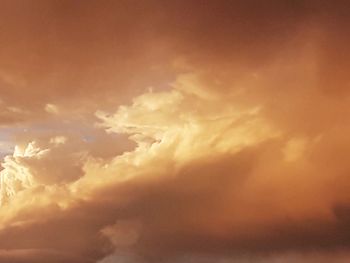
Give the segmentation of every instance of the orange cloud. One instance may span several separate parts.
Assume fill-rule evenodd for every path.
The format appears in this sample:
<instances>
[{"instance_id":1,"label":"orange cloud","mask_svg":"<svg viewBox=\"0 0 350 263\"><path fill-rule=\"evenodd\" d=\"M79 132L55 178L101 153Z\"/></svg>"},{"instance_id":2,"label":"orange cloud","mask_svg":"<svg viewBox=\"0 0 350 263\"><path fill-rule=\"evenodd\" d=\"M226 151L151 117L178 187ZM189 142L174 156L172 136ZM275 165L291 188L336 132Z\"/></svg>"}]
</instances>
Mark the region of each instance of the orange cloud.
<instances>
[{"instance_id":1,"label":"orange cloud","mask_svg":"<svg viewBox=\"0 0 350 263\"><path fill-rule=\"evenodd\" d=\"M324 1L269 1L263 4L258 1L217 2L179 1L166 4L152 0L136 4L129 1L99 3L92 1L53 1L20 3L5 1L0 12L0 23L7 25L0 37L0 124L3 128L0 138L2 145L17 145L13 153L3 157L1 173L0 262L170 262L323 262L347 262L350 242L349 227L350 207L348 154L350 150L348 114L349 110L347 36L346 4L341 3L331 4Z\"/></svg>"}]
</instances>

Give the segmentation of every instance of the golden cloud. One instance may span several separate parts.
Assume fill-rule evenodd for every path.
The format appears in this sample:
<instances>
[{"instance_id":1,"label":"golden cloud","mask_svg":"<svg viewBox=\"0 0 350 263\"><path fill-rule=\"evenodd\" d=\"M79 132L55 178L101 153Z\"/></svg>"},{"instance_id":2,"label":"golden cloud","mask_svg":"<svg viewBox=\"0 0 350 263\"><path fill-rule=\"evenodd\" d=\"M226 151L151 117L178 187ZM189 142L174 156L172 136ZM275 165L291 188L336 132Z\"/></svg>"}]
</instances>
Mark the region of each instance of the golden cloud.
<instances>
[{"instance_id":1,"label":"golden cloud","mask_svg":"<svg viewBox=\"0 0 350 263\"><path fill-rule=\"evenodd\" d=\"M93 1L61 2L50 1L24 4L27 11L17 3L5 1L0 20L9 24L0 40L4 45L0 47L0 124L3 129L0 139L6 145L17 145L12 153L3 157L1 173L0 262L136 262L258 262L346 262L349 258L350 187L348 156L350 151L349 124L346 117L349 113L347 34L346 6L312 1L270 1L264 5L257 1L217 2L180 1L166 4L154 0L135 4L125 1L103 5Z\"/></svg>"}]
</instances>

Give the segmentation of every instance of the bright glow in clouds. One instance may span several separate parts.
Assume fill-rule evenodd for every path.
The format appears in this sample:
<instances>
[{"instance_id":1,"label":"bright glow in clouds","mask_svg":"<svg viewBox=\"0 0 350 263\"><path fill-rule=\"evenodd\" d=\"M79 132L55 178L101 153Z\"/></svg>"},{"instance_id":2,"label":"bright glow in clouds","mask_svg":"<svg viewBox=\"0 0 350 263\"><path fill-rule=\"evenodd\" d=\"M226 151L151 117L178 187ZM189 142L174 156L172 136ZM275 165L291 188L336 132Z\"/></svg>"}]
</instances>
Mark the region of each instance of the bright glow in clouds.
<instances>
[{"instance_id":1,"label":"bright glow in clouds","mask_svg":"<svg viewBox=\"0 0 350 263\"><path fill-rule=\"evenodd\" d=\"M276 226L287 233L275 242L288 242L289 230L284 229L284 218L288 217L288 224L297 225L305 219L328 225L335 220L330 209L332 202L346 199L324 189L329 179L328 174L319 174L316 151L324 143L319 135L310 140L305 137L290 137L286 128L267 118L261 105L246 106L239 102L241 94L227 92L223 95L215 91L210 97L202 74L179 75L169 91L149 91L134 98L130 106L120 106L114 115L97 110L98 129L104 128L108 133L126 134L136 145L134 150L129 150L108 160L90 156L88 151L61 134L41 141L42 149L34 140L22 148L17 146L13 155L4 157L1 179L2 212L5 216L1 220L2 229L10 229L17 225L31 228L41 224L55 224L55 213L73 225L77 224L75 211L81 211L86 219L86 227L91 228L96 232L92 235L103 237L110 242L114 254L108 257L114 260L126 257L130 260L140 253L146 258L161 257L168 253L197 253L195 244L186 244L187 235L195 239L205 233L208 243L213 242L214 251L223 249L216 243L237 242L242 239L251 242L265 242L265 237L273 233ZM89 206L96 201L102 203L107 212L100 216L101 224L93 223L97 208ZM84 255L87 251L79 247L75 255ZM239 243L233 247L239 255L241 248ZM178 239L181 244L172 244L172 238ZM82 240L78 239L74 244L80 246ZM157 242L163 242L159 252ZM249 239L254 232L256 241ZM81 175L75 167L81 167ZM88 242L93 242L94 238L89 237ZM83 230L76 235L85 235ZM315 203L320 197L324 201ZM310 184L317 177L317 183Z\"/></svg>"},{"instance_id":2,"label":"bright glow in clouds","mask_svg":"<svg viewBox=\"0 0 350 263\"><path fill-rule=\"evenodd\" d=\"M0 10L0 111L2 167L0 174L0 263L155 263L234 263L311 263L330 262L341 263L350 261L350 169L348 157L350 153L350 91L349 21L347 5L328 1L194 1L124 1L49 1L4 1Z\"/></svg>"},{"instance_id":3,"label":"bright glow in clouds","mask_svg":"<svg viewBox=\"0 0 350 263\"><path fill-rule=\"evenodd\" d=\"M42 150L36 146L34 141L27 145L24 149L20 149L17 145L12 156L6 156L2 165L4 169L0 172L1 186L1 193L0 200L1 204L6 203L10 199L14 197L17 192L21 191L33 186L35 182L31 173L28 167L24 164L22 160L34 158L40 159L44 155L48 153L49 149Z\"/></svg>"},{"instance_id":4,"label":"bright glow in clouds","mask_svg":"<svg viewBox=\"0 0 350 263\"><path fill-rule=\"evenodd\" d=\"M107 132L126 134L136 143L135 149L117 156L110 161L105 161L91 157L87 158L83 164L85 174L75 180L59 186L56 180L42 179L53 177L56 172L48 169L38 169L54 164L46 161L51 159L55 148L70 143L65 136L52 137L48 140L50 149L41 149L32 141L23 151L17 146L13 156L5 156L4 168L1 175L3 182L3 211L8 211L9 218L3 219L3 228L8 224L23 224L23 218L16 215L31 213L28 209L38 210L39 215L24 220L37 220L42 212L47 216L47 210L53 203L65 210L75 209L74 204L78 199L91 200L95 194L112 185L116 188L111 209L119 209L127 199L142 198L133 190L129 193L123 194L124 185L133 182L139 184L142 189L147 188L158 181L166 186L177 177L182 181L182 170L190 169L188 181L193 176L200 180L202 162L222 162L218 159L237 155L243 149L258 145L269 139L278 138L281 134L261 116L259 107L250 108L238 107L231 103L234 97L217 95L210 99L191 92L195 90L200 93L200 81L195 73L189 76L180 76L169 91L157 92L150 91L135 98L130 106L121 106L115 114L111 115L98 111L95 115L103 122L97 125L105 128ZM118 252L137 245L143 230L144 222L138 218L124 220L122 215L116 215L111 218L111 225L101 226L100 234L108 238ZM234 183L239 175L232 174L225 166L231 166L229 159L216 168L208 168L223 170L218 174L204 172L203 180L214 180L218 176L231 176ZM192 187L198 188L201 195L202 182L190 183L188 190L181 190L183 182L179 182L179 194L188 195ZM203 221L197 226L208 228L207 223ZM72 160L67 159L61 166L67 166ZM214 234L221 229L207 229ZM192 174L192 169L198 170L198 174ZM74 152L80 148L68 148ZM185 168L192 165L192 161L195 168ZM7 199L17 199L13 200L7 204ZM33 158L39 162L32 162ZM228 211L227 217L232 212Z\"/></svg>"}]
</instances>

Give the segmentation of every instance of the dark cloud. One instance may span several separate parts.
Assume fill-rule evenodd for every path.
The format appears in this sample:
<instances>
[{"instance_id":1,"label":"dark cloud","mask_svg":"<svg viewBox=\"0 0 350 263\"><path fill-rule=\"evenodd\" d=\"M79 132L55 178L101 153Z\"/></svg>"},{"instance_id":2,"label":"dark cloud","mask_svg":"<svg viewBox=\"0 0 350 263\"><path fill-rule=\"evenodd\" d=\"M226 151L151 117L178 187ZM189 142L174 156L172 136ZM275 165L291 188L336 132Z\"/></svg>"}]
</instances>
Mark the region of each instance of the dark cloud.
<instances>
[{"instance_id":1,"label":"dark cloud","mask_svg":"<svg viewBox=\"0 0 350 263\"><path fill-rule=\"evenodd\" d=\"M0 21L2 29L0 52L1 59L0 68L2 99L11 106L20 106L26 109L42 109L45 104L51 101L59 103L76 105L77 98L87 100L86 105L96 107L95 100L102 100L105 104L123 102L142 91L139 87L160 86L174 78L170 67L171 61L179 56L186 56L192 61L216 68L228 63L232 65L239 65L240 70L252 70L269 62L282 51L284 46L302 29L313 23L330 33L320 44L324 46L324 54L325 73L320 74L322 86L333 80L334 73L341 78L346 78L346 41L347 20L344 11L347 7L346 2L338 1L331 5L324 1L233 1L177 1L173 3L164 3L157 1L145 1L141 3L134 1L73 1L28 1L24 4L17 1L3 1ZM111 102L109 96L114 96Z\"/></svg>"}]
</instances>

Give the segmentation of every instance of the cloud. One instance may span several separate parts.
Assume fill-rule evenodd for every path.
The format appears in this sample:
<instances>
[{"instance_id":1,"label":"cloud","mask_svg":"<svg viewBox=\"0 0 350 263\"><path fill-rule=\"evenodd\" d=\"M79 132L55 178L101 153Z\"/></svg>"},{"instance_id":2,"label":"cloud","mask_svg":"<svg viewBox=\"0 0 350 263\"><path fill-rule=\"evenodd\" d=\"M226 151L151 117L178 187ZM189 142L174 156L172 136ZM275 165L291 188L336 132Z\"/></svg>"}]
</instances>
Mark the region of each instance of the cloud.
<instances>
[{"instance_id":1,"label":"cloud","mask_svg":"<svg viewBox=\"0 0 350 263\"><path fill-rule=\"evenodd\" d=\"M51 103L45 105L45 111L52 114L58 114L59 111L57 106L53 104L49 104Z\"/></svg>"},{"instance_id":2,"label":"cloud","mask_svg":"<svg viewBox=\"0 0 350 263\"><path fill-rule=\"evenodd\" d=\"M42 262L47 262L48 258L52 262L58 263L69 262L78 262L76 263L85 262L92 262L75 256L63 253L56 251L46 250L24 249L19 249L17 250L4 250L0 251L0 261L3 262L24 263L24 262L28 263L35 262L37 263Z\"/></svg>"},{"instance_id":3,"label":"cloud","mask_svg":"<svg viewBox=\"0 0 350 263\"><path fill-rule=\"evenodd\" d=\"M3 241L3 246L12 249L18 248L67 250L71 253L96 260L112 250L118 255L126 254L144 260L175 260L179 255L204 253L236 256L249 251L254 254L266 251L282 251L290 249L319 249L325 246L330 249L347 243L347 235L340 235L346 226L333 204L346 201L346 197L335 197L336 189L325 189L329 174L320 174L317 148L324 144L326 134L311 140L292 138L289 130L266 118L270 115L261 108L231 104L236 98L239 102L239 94L219 94L209 97L192 92L194 83L200 92L202 76L194 74L195 81L183 82L182 75L169 92L149 92L135 98L131 106L121 106L115 114L97 113L102 122L101 126L111 133L127 133L136 144L135 150L125 152L110 160L87 157L80 165L82 171L80 175L73 170L67 170L80 148L66 140L63 145L49 143L60 137L52 137L48 142L51 150L40 159L40 163L26 161L34 179L41 183L41 187L32 187L19 193L10 205L2 210L9 215L3 222L2 236L12 236L11 240ZM57 241L47 244L47 239L55 240L58 233L66 236L64 243ZM46 172L41 169L56 166L62 177L55 177L55 171ZM32 148L26 151L38 155L42 150ZM34 234L39 227L43 230L39 238ZM340 238L332 241L328 238L334 235ZM24 201L30 196L33 201Z\"/></svg>"},{"instance_id":4,"label":"cloud","mask_svg":"<svg viewBox=\"0 0 350 263\"><path fill-rule=\"evenodd\" d=\"M93 1L51 1L20 3L6 0L0 12L0 23L7 24L0 39L0 74L1 110L0 123L13 136L6 139L6 156L2 163L1 179L2 205L0 209L0 262L129 262L133 263L162 262L323 262L343 262L347 261L350 241L349 228L350 183L348 159L350 146L348 116L349 112L347 36L348 28L346 3L341 1L331 4L325 1L237 1L233 3L225 1L178 1L166 4L153 0L135 4L129 1L97 3ZM8 154L8 145L16 145L13 154Z\"/></svg>"}]
</instances>

